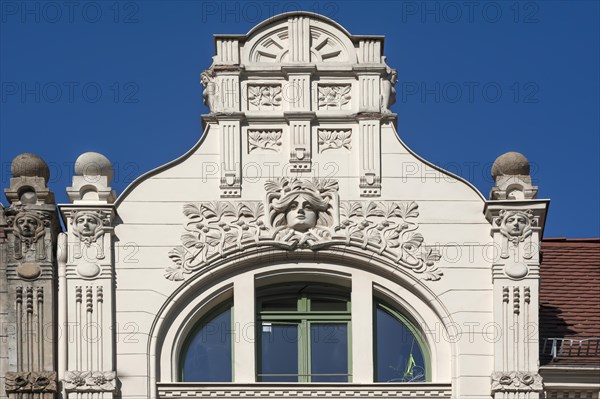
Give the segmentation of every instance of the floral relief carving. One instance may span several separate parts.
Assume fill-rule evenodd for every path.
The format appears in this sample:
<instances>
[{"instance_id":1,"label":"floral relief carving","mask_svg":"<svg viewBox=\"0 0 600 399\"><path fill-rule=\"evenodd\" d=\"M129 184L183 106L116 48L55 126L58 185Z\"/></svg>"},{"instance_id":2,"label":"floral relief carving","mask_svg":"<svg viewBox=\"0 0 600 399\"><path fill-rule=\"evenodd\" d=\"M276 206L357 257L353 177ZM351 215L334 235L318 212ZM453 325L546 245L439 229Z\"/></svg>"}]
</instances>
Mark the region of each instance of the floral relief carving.
<instances>
[{"instance_id":1,"label":"floral relief carving","mask_svg":"<svg viewBox=\"0 0 600 399\"><path fill-rule=\"evenodd\" d=\"M327 129L322 129L318 131L318 140L320 153L330 149L336 149L345 148L350 151L352 147L351 142L352 130L350 129L331 130Z\"/></svg>"},{"instance_id":2,"label":"floral relief carving","mask_svg":"<svg viewBox=\"0 0 600 399\"><path fill-rule=\"evenodd\" d=\"M37 393L35 392L45 393L56 392L56 372L50 371L42 371L30 372L24 371L22 372L8 372L5 377L5 389L7 393Z\"/></svg>"},{"instance_id":3,"label":"floral relief carving","mask_svg":"<svg viewBox=\"0 0 600 399\"><path fill-rule=\"evenodd\" d=\"M112 371L67 371L63 380L65 391L70 392L74 391L81 392L113 392L117 389L115 383L116 377L116 373Z\"/></svg>"},{"instance_id":4,"label":"floral relief carving","mask_svg":"<svg viewBox=\"0 0 600 399\"><path fill-rule=\"evenodd\" d=\"M435 249L425 245L423 236L417 232L418 205L414 202L374 201L340 201L338 195L338 182L331 179L318 179L280 178L265 182L266 197L264 202L256 201L233 202L221 201L185 204L183 212L187 219L181 239L181 244L168 253L173 264L166 269L165 278L175 281L183 280L185 275L204 268L212 261L250 247L269 246L290 250L298 248L308 248L315 251L327 247L355 247L375 253L386 258L399 267L408 268L427 280L439 280L442 274L435 264L441 257Z\"/></svg>"},{"instance_id":5,"label":"floral relief carving","mask_svg":"<svg viewBox=\"0 0 600 399\"><path fill-rule=\"evenodd\" d=\"M351 97L351 84L345 85L318 85L318 108L324 110L340 110L349 108Z\"/></svg>"},{"instance_id":6,"label":"floral relief carving","mask_svg":"<svg viewBox=\"0 0 600 399\"><path fill-rule=\"evenodd\" d=\"M278 152L282 145L282 129L270 129L268 130L248 130L248 153L258 149L263 150L274 151Z\"/></svg>"},{"instance_id":7,"label":"floral relief carving","mask_svg":"<svg viewBox=\"0 0 600 399\"><path fill-rule=\"evenodd\" d=\"M280 109L282 104L282 90L281 85L248 85L248 101L250 110L273 110Z\"/></svg>"},{"instance_id":8,"label":"floral relief carving","mask_svg":"<svg viewBox=\"0 0 600 399\"><path fill-rule=\"evenodd\" d=\"M540 391L543 389L542 378L539 374L524 372L494 372L492 375L492 392L521 392Z\"/></svg>"}]
</instances>

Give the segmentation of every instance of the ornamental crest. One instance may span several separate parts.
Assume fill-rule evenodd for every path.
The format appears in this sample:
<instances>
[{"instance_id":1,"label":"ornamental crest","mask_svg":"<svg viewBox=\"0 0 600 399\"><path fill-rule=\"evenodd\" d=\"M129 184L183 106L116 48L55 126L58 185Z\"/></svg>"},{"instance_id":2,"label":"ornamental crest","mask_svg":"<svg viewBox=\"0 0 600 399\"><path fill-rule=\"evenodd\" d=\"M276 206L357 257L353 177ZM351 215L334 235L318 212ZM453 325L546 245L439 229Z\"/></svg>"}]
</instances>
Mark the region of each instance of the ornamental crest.
<instances>
[{"instance_id":1,"label":"ornamental crest","mask_svg":"<svg viewBox=\"0 0 600 399\"><path fill-rule=\"evenodd\" d=\"M330 179L319 179L279 178L265 182L265 201L247 201L239 202L219 201L185 204L183 211L188 220L184 225L185 232L181 237L182 245L174 248L168 255L174 264L166 269L165 277L170 280L183 280L185 275L205 268L210 262L251 247L268 246L291 250L306 248L315 251L328 247L355 247L372 252L386 258L396 266L410 269L426 280L438 280L443 273L434 265L441 257L436 250L425 245L423 236L417 232L418 205L414 202L378 201L339 201L337 181Z\"/></svg>"}]
</instances>

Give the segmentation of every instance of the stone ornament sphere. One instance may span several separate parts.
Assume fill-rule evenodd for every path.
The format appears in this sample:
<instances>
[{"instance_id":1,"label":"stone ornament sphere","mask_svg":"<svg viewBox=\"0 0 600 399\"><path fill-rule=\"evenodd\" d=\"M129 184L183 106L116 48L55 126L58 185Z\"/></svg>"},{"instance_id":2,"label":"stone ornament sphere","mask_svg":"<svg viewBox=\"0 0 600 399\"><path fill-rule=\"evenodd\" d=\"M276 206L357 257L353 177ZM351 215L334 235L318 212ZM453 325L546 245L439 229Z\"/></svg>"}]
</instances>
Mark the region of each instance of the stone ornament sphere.
<instances>
[{"instance_id":1,"label":"stone ornament sphere","mask_svg":"<svg viewBox=\"0 0 600 399\"><path fill-rule=\"evenodd\" d=\"M496 159L492 167L491 174L493 178L504 175L530 175L530 165L528 159L523 154L516 152L507 152Z\"/></svg>"},{"instance_id":2,"label":"stone ornament sphere","mask_svg":"<svg viewBox=\"0 0 600 399\"><path fill-rule=\"evenodd\" d=\"M34 263L21 263L16 269L17 274L24 279L32 280L38 278L41 274L41 268L38 264Z\"/></svg>"},{"instance_id":3,"label":"stone ornament sphere","mask_svg":"<svg viewBox=\"0 0 600 399\"><path fill-rule=\"evenodd\" d=\"M50 175L50 171L48 166L42 158L32 153L23 153L16 156L13 160L11 166L11 172L13 177L40 177L44 178L45 182L48 182Z\"/></svg>"},{"instance_id":4,"label":"stone ornament sphere","mask_svg":"<svg viewBox=\"0 0 600 399\"><path fill-rule=\"evenodd\" d=\"M75 162L74 171L76 176L106 176L109 182L111 181L114 175L114 170L112 165L108 158L99 153L93 152L87 152L80 155Z\"/></svg>"},{"instance_id":5,"label":"stone ornament sphere","mask_svg":"<svg viewBox=\"0 0 600 399\"><path fill-rule=\"evenodd\" d=\"M516 262L515 263L511 263L505 266L505 272L508 277L515 279L521 279L525 277L528 273L528 268L525 264Z\"/></svg>"}]
</instances>

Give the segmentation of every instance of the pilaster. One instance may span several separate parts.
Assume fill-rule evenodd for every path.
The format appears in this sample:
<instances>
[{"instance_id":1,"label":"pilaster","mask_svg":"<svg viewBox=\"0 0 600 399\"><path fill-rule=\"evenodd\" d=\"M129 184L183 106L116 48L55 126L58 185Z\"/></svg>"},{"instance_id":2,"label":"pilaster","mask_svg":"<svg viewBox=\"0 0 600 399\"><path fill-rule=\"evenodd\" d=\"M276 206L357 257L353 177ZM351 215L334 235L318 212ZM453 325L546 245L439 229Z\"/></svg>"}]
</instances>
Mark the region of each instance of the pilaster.
<instances>
[{"instance_id":1,"label":"pilaster","mask_svg":"<svg viewBox=\"0 0 600 399\"><path fill-rule=\"evenodd\" d=\"M220 182L221 198L237 198L241 197L242 182L241 169L241 124L244 117L243 113L234 113L230 114L217 115L220 138L220 153L221 175Z\"/></svg>"},{"instance_id":2,"label":"pilaster","mask_svg":"<svg viewBox=\"0 0 600 399\"><path fill-rule=\"evenodd\" d=\"M114 319L114 273L113 228L115 217L114 199L115 195L110 185L113 174L112 166L107 158L98 153L84 153L76 160L73 187L66 189L73 204L59 206L67 232L59 237L59 304L58 311L60 328L65 332L59 338L58 372L64 398L75 398L88 397L92 399L112 399L116 391ZM82 182L87 182L85 192L75 190ZM93 193L112 193L109 195L94 195ZM91 169L89 165L98 165L97 169Z\"/></svg>"},{"instance_id":3,"label":"pilaster","mask_svg":"<svg viewBox=\"0 0 600 399\"><path fill-rule=\"evenodd\" d=\"M492 393L495 398L522 398L535 399L539 398L543 388L541 378L538 373L539 363L539 324L538 320L540 247L548 204L548 201L540 200L511 201L489 201L485 211L486 217L491 224L491 234L496 255L492 267L492 276L494 296L494 321L499 338L494 345L495 358L492 379Z\"/></svg>"},{"instance_id":4,"label":"pilaster","mask_svg":"<svg viewBox=\"0 0 600 399\"><path fill-rule=\"evenodd\" d=\"M55 252L57 235L60 229L52 193L47 186L49 175L48 167L42 159L32 154L21 154L15 158L11 166L12 176L9 188L4 191L11 205L3 211L5 241L2 245L2 309L0 316L5 336L3 356L0 360L5 384L0 390L1 396L13 399L29 398L34 399L48 399L56 397L57 386L55 365L56 347L55 298L56 265Z\"/></svg>"},{"instance_id":5,"label":"pilaster","mask_svg":"<svg viewBox=\"0 0 600 399\"><path fill-rule=\"evenodd\" d=\"M312 121L315 117L315 114L311 112L290 112L284 114L289 123L290 163L290 170L293 172L310 172L312 167L312 144L311 125Z\"/></svg>"},{"instance_id":6,"label":"pilaster","mask_svg":"<svg viewBox=\"0 0 600 399\"><path fill-rule=\"evenodd\" d=\"M361 197L377 197L381 196L381 127L380 120L372 118L368 115L358 118L359 126L359 170L360 182L359 184Z\"/></svg>"}]
</instances>

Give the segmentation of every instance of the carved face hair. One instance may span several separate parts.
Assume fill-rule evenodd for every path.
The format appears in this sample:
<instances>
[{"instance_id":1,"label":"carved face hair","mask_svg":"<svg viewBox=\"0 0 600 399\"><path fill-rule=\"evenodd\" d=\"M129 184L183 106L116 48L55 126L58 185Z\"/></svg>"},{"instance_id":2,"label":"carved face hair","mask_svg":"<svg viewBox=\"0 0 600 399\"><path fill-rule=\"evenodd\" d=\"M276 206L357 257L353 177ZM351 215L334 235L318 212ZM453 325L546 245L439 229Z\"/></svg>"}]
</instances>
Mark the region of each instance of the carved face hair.
<instances>
[{"instance_id":1,"label":"carved face hair","mask_svg":"<svg viewBox=\"0 0 600 399\"><path fill-rule=\"evenodd\" d=\"M286 220L287 226L297 231L304 232L316 226L318 214L308 197L304 194L300 194L293 199L289 205L286 214Z\"/></svg>"},{"instance_id":2,"label":"carved face hair","mask_svg":"<svg viewBox=\"0 0 600 399\"><path fill-rule=\"evenodd\" d=\"M31 238L35 236L37 230L40 226L39 221L34 217L26 214L17 218L15 222L15 226L22 237Z\"/></svg>"},{"instance_id":3,"label":"carved face hair","mask_svg":"<svg viewBox=\"0 0 600 399\"><path fill-rule=\"evenodd\" d=\"M329 209L329 202L325 199L318 196L310 192L303 191L301 192L291 193L278 200L273 201L272 206L277 215L274 219L273 226L286 226L300 232L305 232L319 224L326 225L327 213Z\"/></svg>"},{"instance_id":4,"label":"carved face hair","mask_svg":"<svg viewBox=\"0 0 600 399\"><path fill-rule=\"evenodd\" d=\"M75 220L75 227L81 236L88 237L94 236L100 224L97 218L89 214L83 214L78 216Z\"/></svg>"},{"instance_id":5,"label":"carved face hair","mask_svg":"<svg viewBox=\"0 0 600 399\"><path fill-rule=\"evenodd\" d=\"M525 214L521 213L514 213L508 215L505 219L504 223L507 233L512 236L518 236L522 235L526 228L530 224L529 219Z\"/></svg>"}]
</instances>

